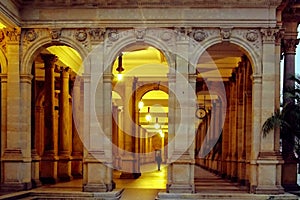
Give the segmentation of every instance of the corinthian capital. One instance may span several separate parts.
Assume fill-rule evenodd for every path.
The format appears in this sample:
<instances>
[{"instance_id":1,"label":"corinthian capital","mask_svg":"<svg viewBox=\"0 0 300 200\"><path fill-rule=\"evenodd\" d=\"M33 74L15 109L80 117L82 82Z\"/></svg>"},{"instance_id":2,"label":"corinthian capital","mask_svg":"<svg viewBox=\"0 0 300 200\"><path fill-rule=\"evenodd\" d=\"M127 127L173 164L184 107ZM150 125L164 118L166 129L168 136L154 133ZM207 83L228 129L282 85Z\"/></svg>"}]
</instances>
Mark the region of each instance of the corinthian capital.
<instances>
[{"instance_id":1,"label":"corinthian capital","mask_svg":"<svg viewBox=\"0 0 300 200\"><path fill-rule=\"evenodd\" d=\"M262 38L264 43L274 43L276 40L277 35L279 31L279 29L277 28L269 28L265 29L261 29Z\"/></svg>"},{"instance_id":2,"label":"corinthian capital","mask_svg":"<svg viewBox=\"0 0 300 200\"><path fill-rule=\"evenodd\" d=\"M296 52L296 48L299 42L299 39L284 39L283 42L283 50L285 54L295 54Z\"/></svg>"}]
</instances>

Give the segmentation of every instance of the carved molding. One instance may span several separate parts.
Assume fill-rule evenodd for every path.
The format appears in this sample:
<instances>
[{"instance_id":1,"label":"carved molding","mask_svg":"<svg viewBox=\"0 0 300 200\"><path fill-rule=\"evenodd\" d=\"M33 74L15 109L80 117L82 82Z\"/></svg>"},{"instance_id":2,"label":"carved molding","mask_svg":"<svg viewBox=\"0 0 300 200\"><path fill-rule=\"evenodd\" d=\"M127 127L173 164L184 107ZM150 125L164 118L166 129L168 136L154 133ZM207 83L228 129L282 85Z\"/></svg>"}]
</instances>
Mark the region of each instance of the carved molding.
<instances>
[{"instance_id":1,"label":"carved molding","mask_svg":"<svg viewBox=\"0 0 300 200\"><path fill-rule=\"evenodd\" d=\"M112 29L108 31L108 39L112 42L114 42L118 40L119 38L119 34L117 30L116 29Z\"/></svg>"}]
</instances>

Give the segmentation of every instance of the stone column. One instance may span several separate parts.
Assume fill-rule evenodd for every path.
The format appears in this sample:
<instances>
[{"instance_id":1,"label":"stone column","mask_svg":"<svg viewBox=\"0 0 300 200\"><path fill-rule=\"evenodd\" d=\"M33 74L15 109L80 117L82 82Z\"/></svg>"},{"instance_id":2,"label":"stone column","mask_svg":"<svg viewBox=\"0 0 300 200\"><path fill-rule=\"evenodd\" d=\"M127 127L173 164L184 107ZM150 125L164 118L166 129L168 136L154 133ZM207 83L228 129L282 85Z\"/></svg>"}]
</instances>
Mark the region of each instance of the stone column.
<instances>
[{"instance_id":1,"label":"stone column","mask_svg":"<svg viewBox=\"0 0 300 200\"><path fill-rule=\"evenodd\" d=\"M8 61L7 72L7 81L6 88L4 91L4 95L6 92L6 98L4 113L6 115L3 120L6 120L6 131L1 133L1 139L5 140L1 142L4 148L0 155L2 155L1 162L2 165L1 170L2 177L1 182L1 191L16 190L14 191L31 189L32 185L31 180L31 130L30 115L31 111L30 107L31 97L31 80L32 76L28 74L20 75L20 59L20 30L16 28L17 29L6 29L5 33L6 35L6 57Z\"/></svg>"},{"instance_id":2,"label":"stone column","mask_svg":"<svg viewBox=\"0 0 300 200\"><path fill-rule=\"evenodd\" d=\"M276 59L275 40L275 36L279 29L270 29L262 29L261 31L263 39L262 64L262 71L261 84L260 88L256 88L257 81L254 79L253 94L254 110L253 117L253 134L252 141L257 144L253 144L253 148L257 157L256 163L257 167L256 172L254 170L252 176L257 176L257 183L256 187L252 187L252 192L259 193L277 194L285 192L278 181L277 183L278 177L282 174L277 174L277 168L283 163L281 157L275 150L275 136L274 131L272 131L264 137L261 133L261 128L264 121L276 110L274 98L276 98L274 89L276 85L276 66Z\"/></svg>"},{"instance_id":3,"label":"stone column","mask_svg":"<svg viewBox=\"0 0 300 200\"><path fill-rule=\"evenodd\" d=\"M72 157L71 155L72 163L71 161L72 169L72 176L75 178L82 178L82 164L83 154L82 133L81 136L82 130L82 123L83 111L82 113L83 98L82 81L80 77L76 77L73 88L72 103L73 125L72 134L73 132L72 143Z\"/></svg>"},{"instance_id":4,"label":"stone column","mask_svg":"<svg viewBox=\"0 0 300 200\"><path fill-rule=\"evenodd\" d=\"M70 69L69 67L63 68L65 67L61 67L60 75L60 79L59 112L59 150L58 155L59 153L58 170L58 178L62 181L69 181L72 179L71 170L71 149L72 139L70 133L70 125L72 125L72 121L70 120L70 116L69 105L70 107L69 98L69 73Z\"/></svg>"},{"instance_id":5,"label":"stone column","mask_svg":"<svg viewBox=\"0 0 300 200\"><path fill-rule=\"evenodd\" d=\"M121 122L123 126L122 128L124 136L124 153L122 156L122 162L121 167L122 173L120 177L121 178L127 178L131 179L138 178L140 175L136 166L137 159L134 156L135 150L136 152L135 145L135 138L134 140L135 132L135 124L128 121L132 121L128 119L134 119L135 111L134 107L135 103L135 101L133 95L132 96L134 89L134 79L130 78L126 78L126 80L124 80L124 95L125 93L124 99L123 120L126 120Z\"/></svg>"},{"instance_id":6,"label":"stone column","mask_svg":"<svg viewBox=\"0 0 300 200\"><path fill-rule=\"evenodd\" d=\"M225 85L226 92L228 101L227 99L226 115L224 121L222 137L222 175L220 175L224 178L228 178L229 173L227 173L231 170L227 169L231 167L229 165L230 155L230 144L229 121L229 111L230 105L228 95L229 97L228 87L229 89L229 82L226 82Z\"/></svg>"},{"instance_id":7,"label":"stone column","mask_svg":"<svg viewBox=\"0 0 300 200\"><path fill-rule=\"evenodd\" d=\"M237 131L236 127L237 123L237 80L234 78L236 77L232 77L231 89L230 96L230 133L229 133L231 136L231 162L230 177L233 182L237 181L237 136ZM237 69L235 69L233 73L235 74L237 73Z\"/></svg>"},{"instance_id":8,"label":"stone column","mask_svg":"<svg viewBox=\"0 0 300 200\"><path fill-rule=\"evenodd\" d=\"M239 66L238 70L238 74L237 97L237 144L238 170L237 175L239 183L242 185L246 184L245 183L245 135L245 128L244 130L245 125L244 124L245 120L244 105L245 101L244 100L244 96L245 68L244 62L243 59Z\"/></svg>"},{"instance_id":9,"label":"stone column","mask_svg":"<svg viewBox=\"0 0 300 200\"><path fill-rule=\"evenodd\" d=\"M181 49L182 55L176 57L176 66L172 66L178 73L169 75L169 87L175 94L175 96L169 96L169 117L171 125L169 132L169 136L174 135L169 137L169 141L174 140L174 146L168 145L168 152L169 156L168 161L168 175L167 192L172 193L195 193L194 176L194 166L195 162L194 155L194 143L190 140L194 140L195 132L195 107L196 109L195 89L196 77L190 74L189 66L188 61L183 58L188 58L189 47L189 43L184 34L179 32L180 38L177 44L177 48ZM176 103L175 98L177 98L178 103ZM177 125L181 124L181 126Z\"/></svg>"},{"instance_id":10,"label":"stone column","mask_svg":"<svg viewBox=\"0 0 300 200\"><path fill-rule=\"evenodd\" d=\"M53 183L57 182L57 167L58 155L57 157L58 149L58 137L54 130L55 129L54 124L55 117L54 110L54 106L55 84L54 73L55 63L58 59L55 55L49 54L40 54L44 62L45 70L45 79L44 86L45 90L44 115L44 152L41 159L41 181L45 183Z\"/></svg>"},{"instance_id":11,"label":"stone column","mask_svg":"<svg viewBox=\"0 0 300 200\"><path fill-rule=\"evenodd\" d=\"M285 33L283 41L284 61L284 65L283 96L283 105L287 105L285 104L288 103L288 98L286 95L287 90L290 88L295 87L295 82L289 78L292 76L295 76L295 60L296 48L299 42L299 39L297 39L297 28L298 24L295 22L287 22L285 25ZM299 186L297 184L297 159L295 158L294 151L293 147L295 142L293 138L288 138L282 137L282 151L283 155L284 163L282 167L282 184L286 191L294 191L299 190Z\"/></svg>"}]
</instances>

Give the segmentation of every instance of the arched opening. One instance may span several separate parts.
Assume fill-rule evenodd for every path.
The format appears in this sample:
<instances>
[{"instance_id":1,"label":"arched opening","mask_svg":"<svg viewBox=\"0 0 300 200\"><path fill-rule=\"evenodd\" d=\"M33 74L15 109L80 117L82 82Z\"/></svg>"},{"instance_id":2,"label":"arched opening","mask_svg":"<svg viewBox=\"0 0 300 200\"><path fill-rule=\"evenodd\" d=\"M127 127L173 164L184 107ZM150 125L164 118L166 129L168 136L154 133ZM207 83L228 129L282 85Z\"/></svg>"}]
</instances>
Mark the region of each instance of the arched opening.
<instances>
[{"instance_id":1,"label":"arched opening","mask_svg":"<svg viewBox=\"0 0 300 200\"><path fill-rule=\"evenodd\" d=\"M137 46L133 45L123 50L114 63L112 68L114 77L112 91L113 113L112 134L114 162L114 180L117 188L149 188L164 189L166 186L167 169L163 167L167 157L168 131L168 84L167 73L169 71L165 56L157 49L148 45ZM155 155L160 153L162 167L158 168ZM118 79L118 74L122 74L122 79Z\"/></svg>"},{"instance_id":2,"label":"arched opening","mask_svg":"<svg viewBox=\"0 0 300 200\"><path fill-rule=\"evenodd\" d=\"M32 103L31 107L32 119L31 131L32 139L33 177L33 183L38 187L41 183L53 183L69 181L75 178L82 178L82 166L83 146L79 134L80 124L75 123L73 112L80 113L81 107L81 103L80 95L76 95L77 100L73 98L74 94L80 94L81 87L80 83L75 83L75 79L77 75L81 75L82 71L80 71L82 60L77 51L70 47L63 45L48 46L39 49L34 55L38 55L33 59L32 68L33 81L32 79Z\"/></svg>"},{"instance_id":3,"label":"arched opening","mask_svg":"<svg viewBox=\"0 0 300 200\"><path fill-rule=\"evenodd\" d=\"M202 170L203 169L213 172L224 179L228 179L233 182L237 182L240 185L249 187L249 176L251 176L250 165L249 161L251 156L252 112L252 65L244 50L233 44L229 43L221 43L209 47L203 55L201 55L197 66L197 81L196 88L198 108L196 112L198 127L196 132L195 147L196 165L201 167L195 169L196 191L199 192L203 189L201 185L197 186L197 182L204 182L209 183L209 181L216 183L216 179L205 175ZM215 191L220 190L224 191L233 189L229 187L214 185L215 186L207 189Z\"/></svg>"}]
</instances>

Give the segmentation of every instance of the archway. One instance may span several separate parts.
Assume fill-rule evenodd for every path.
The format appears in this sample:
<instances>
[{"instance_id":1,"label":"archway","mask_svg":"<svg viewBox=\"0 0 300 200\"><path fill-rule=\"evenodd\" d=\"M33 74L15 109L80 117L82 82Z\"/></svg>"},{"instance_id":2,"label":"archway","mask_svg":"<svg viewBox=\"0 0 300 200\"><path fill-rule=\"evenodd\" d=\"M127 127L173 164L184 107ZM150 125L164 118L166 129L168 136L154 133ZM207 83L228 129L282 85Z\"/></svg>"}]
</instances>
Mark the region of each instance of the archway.
<instances>
[{"instance_id":1,"label":"archway","mask_svg":"<svg viewBox=\"0 0 300 200\"><path fill-rule=\"evenodd\" d=\"M38 49L34 54L37 56L32 58L32 73L33 77L31 94L32 102L31 110L32 116L31 123L32 143L33 182L36 186L40 186L40 180L43 183L56 183L62 181L69 181L75 178L82 178L83 172L82 167L83 147L81 139L78 133L81 124L75 124L74 117L81 117L72 115L74 110L78 114L81 109L81 104L80 95L76 96L77 100L73 98L73 93L80 94L81 87L80 83L74 81L76 76L82 73L80 69L82 62L80 55L73 48L63 45L58 45L52 46L48 44Z\"/></svg>"},{"instance_id":2,"label":"archway","mask_svg":"<svg viewBox=\"0 0 300 200\"><path fill-rule=\"evenodd\" d=\"M141 46L130 46L128 51L125 49L122 53L116 60L112 68L114 76L112 101L113 103L113 136L112 134L114 160L116 160L114 167L117 172L114 172L114 181L117 187L131 187L129 181L128 185L122 185L122 179L127 179L138 178L145 173L156 173L157 169L154 156L156 151L161 151L163 162L166 162L166 151L164 147L168 142L168 118L167 114L168 110L168 96L167 77L168 67L164 55L158 50L148 45ZM141 187L146 187L153 188L157 187L161 189L166 187L166 170L161 176L164 180L164 184L152 185L154 181L148 180L149 184ZM147 121L144 116L151 114L152 118ZM155 126L156 122L160 122L160 131ZM121 73L123 77L122 80L117 79L117 75ZM122 66L123 70L119 70Z\"/></svg>"},{"instance_id":3,"label":"archway","mask_svg":"<svg viewBox=\"0 0 300 200\"><path fill-rule=\"evenodd\" d=\"M251 175L249 162L251 151L252 117L252 67L250 59L246 55L247 53L237 45L229 43L218 43L208 48L205 53L200 56L197 68L198 75L197 80L197 88L196 86L198 110L205 110L198 115L198 127L196 133L196 146L195 150L196 164L223 177L241 185L245 185L249 188L250 177ZM203 181L204 177L195 170L195 178L199 181ZM199 186L195 191L203 189ZM216 187L216 190L220 188Z\"/></svg>"}]
</instances>

